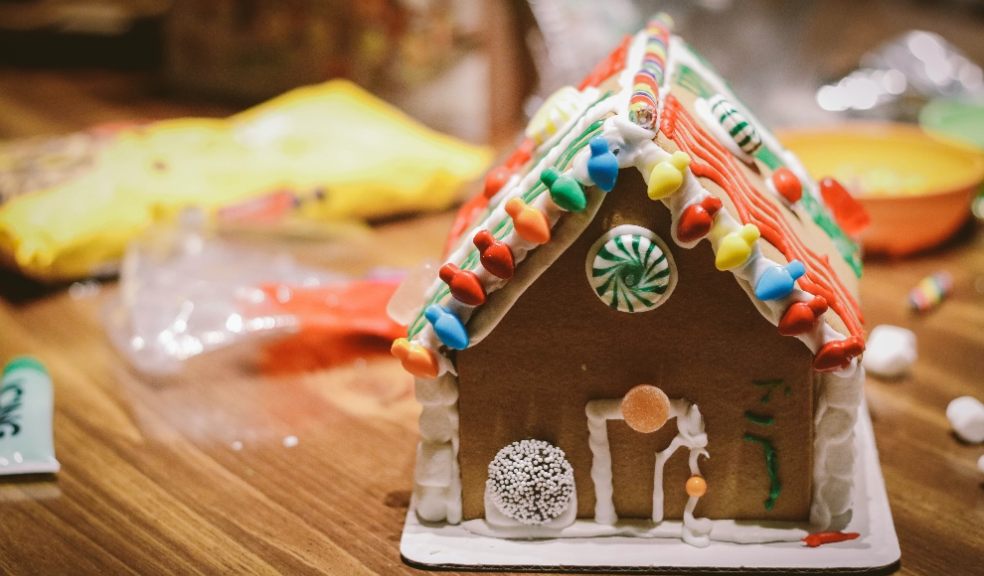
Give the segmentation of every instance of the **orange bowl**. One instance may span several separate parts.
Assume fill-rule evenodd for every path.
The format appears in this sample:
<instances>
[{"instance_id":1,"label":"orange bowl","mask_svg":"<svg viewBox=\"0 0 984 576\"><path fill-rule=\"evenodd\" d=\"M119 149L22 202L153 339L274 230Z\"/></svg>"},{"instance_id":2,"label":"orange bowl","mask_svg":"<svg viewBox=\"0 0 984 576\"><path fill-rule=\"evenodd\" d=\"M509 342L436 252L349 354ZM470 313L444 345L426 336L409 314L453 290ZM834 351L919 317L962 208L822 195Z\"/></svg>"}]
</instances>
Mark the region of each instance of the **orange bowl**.
<instances>
[{"instance_id":1,"label":"orange bowl","mask_svg":"<svg viewBox=\"0 0 984 576\"><path fill-rule=\"evenodd\" d=\"M903 256L936 246L956 232L968 217L971 201L984 179L984 155L976 149L926 133L914 126L884 123L880 124L853 124L827 128L788 131L780 134L780 140L799 157L814 178L831 176L839 180L859 201L869 213L872 222L861 238L866 252Z\"/></svg>"}]
</instances>

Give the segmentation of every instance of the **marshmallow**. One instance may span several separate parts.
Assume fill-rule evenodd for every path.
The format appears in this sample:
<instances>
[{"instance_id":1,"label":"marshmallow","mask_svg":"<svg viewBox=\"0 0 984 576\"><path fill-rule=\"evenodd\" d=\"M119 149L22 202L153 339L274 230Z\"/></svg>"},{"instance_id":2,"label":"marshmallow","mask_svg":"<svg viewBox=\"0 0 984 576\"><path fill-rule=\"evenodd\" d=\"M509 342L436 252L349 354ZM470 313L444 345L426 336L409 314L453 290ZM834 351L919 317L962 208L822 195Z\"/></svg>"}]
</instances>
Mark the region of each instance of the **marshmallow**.
<instances>
[{"instance_id":1,"label":"marshmallow","mask_svg":"<svg viewBox=\"0 0 984 576\"><path fill-rule=\"evenodd\" d=\"M984 442L984 404L972 396L962 396L951 401L947 407L946 414L955 433L964 441L975 444Z\"/></svg>"},{"instance_id":2,"label":"marshmallow","mask_svg":"<svg viewBox=\"0 0 984 576\"><path fill-rule=\"evenodd\" d=\"M879 325L874 328L867 341L865 353L863 359L863 366L867 371L876 375L887 377L897 377L906 373L917 358L915 334L907 329L890 325Z\"/></svg>"}]
</instances>

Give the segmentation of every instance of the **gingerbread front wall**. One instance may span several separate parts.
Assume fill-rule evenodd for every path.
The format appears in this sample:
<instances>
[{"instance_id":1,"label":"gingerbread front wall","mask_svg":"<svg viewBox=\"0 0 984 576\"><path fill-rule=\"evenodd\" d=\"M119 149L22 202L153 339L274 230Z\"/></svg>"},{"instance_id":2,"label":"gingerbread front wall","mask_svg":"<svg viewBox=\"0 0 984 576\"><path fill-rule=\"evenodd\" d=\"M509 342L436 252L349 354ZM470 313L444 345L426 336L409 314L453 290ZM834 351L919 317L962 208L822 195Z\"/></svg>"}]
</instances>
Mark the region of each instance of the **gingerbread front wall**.
<instances>
[{"instance_id":1,"label":"gingerbread front wall","mask_svg":"<svg viewBox=\"0 0 984 576\"><path fill-rule=\"evenodd\" d=\"M711 518L804 520L809 517L811 493L814 385L810 351L797 339L783 336L761 316L731 273L718 271L707 241L689 250L677 247L671 238L669 212L661 203L648 200L643 181L634 170L622 170L618 187L605 198L597 215L572 245L523 293L486 339L456 355L459 378L460 462L464 519L482 518L487 466L500 448L525 437L546 440L564 449L575 473L579 518L593 518L595 503L585 406L590 399L620 398L633 386L646 383L660 387L671 398L684 398L697 404L704 418L710 456L699 464L709 487L694 514ZM609 229L620 224L635 224L652 230L669 246L676 266L677 287L661 307L632 315L609 308L592 292L585 274L585 260L592 243ZM677 434L673 419L651 435L634 432L622 421L609 421L615 507L620 517L648 518L651 514L655 455ZM687 450L680 450L668 461L664 475L666 518L680 518L686 501ZM769 441L775 450L781 490L770 511L765 506L772 485L762 443L748 440L747 434ZM498 293L493 293L486 309L493 314Z\"/></svg>"}]
</instances>

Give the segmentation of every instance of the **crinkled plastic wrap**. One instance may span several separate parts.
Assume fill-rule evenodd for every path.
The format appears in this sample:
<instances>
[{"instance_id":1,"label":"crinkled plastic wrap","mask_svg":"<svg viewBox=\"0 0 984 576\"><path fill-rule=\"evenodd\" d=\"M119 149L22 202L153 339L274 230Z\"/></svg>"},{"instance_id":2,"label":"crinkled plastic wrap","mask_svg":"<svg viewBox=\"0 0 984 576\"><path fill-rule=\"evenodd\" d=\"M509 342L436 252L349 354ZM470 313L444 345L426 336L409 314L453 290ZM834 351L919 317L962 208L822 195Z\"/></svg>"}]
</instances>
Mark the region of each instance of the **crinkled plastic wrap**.
<instances>
[{"instance_id":1,"label":"crinkled plastic wrap","mask_svg":"<svg viewBox=\"0 0 984 576\"><path fill-rule=\"evenodd\" d=\"M371 335L387 342L403 329L385 316L385 306L399 279L398 274L358 279L299 265L289 256L248 249L208 235L204 229L204 215L199 211L186 211L180 218L178 227L154 229L130 245L123 262L118 297L107 305L104 316L109 336L120 352L141 372L158 375L176 374L189 358L255 338L304 334L306 342L313 342L311 334L319 335L324 343L329 336L338 338Z\"/></svg>"}]
</instances>

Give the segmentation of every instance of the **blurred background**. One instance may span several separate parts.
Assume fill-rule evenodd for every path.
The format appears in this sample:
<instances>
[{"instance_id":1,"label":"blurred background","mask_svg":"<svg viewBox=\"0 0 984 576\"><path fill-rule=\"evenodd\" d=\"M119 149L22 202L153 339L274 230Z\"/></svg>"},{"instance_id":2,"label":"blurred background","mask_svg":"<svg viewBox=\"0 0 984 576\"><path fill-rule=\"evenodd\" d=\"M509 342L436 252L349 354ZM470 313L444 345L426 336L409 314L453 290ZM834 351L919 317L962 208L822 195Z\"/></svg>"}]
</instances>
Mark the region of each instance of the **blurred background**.
<instances>
[{"instance_id":1,"label":"blurred background","mask_svg":"<svg viewBox=\"0 0 984 576\"><path fill-rule=\"evenodd\" d=\"M747 107L801 157L814 176L835 176L865 205L873 223L860 241L868 255L895 259L925 253L963 231L963 238L977 238L971 207L984 174L984 2L972 0L804 0L594 1L580 0L216 0L0 0L0 293L15 301L83 282L121 277L121 290L102 320L119 348L139 356L142 339L185 332L189 342L173 344L143 366L200 352L260 330L297 328L268 311L254 314L254 325L224 327L241 304L237 290L274 282L326 284L381 273L369 264L391 222L438 212L435 238L447 227L451 208L481 189L483 174L521 140L523 128L548 97L563 86L575 85L626 36L638 30L659 10L671 14L678 32L718 69ZM412 249L376 262L400 277L437 249L419 242ZM256 245L299 260L254 259ZM317 313L297 308L283 314L306 318ZM188 306L214 315L183 317Z\"/></svg>"},{"instance_id":2,"label":"blurred background","mask_svg":"<svg viewBox=\"0 0 984 576\"><path fill-rule=\"evenodd\" d=\"M240 109L298 86L338 77L348 78L435 128L479 143L510 139L546 94L565 84L577 83L625 35L639 29L653 12L663 10L674 16L677 31L728 78L734 90L772 127L836 122L848 115L912 120L920 98L981 91L980 61L984 60L984 2L973 0L811 0L784 2L777 0L614 0L602 3L579 0L370 0L355 3L327 0L222 0L204 3L187 0L0 0L0 55L4 103L14 103L40 71L61 71L97 96L148 105L148 114L165 112L149 105L166 98L200 106L203 113ZM936 75L907 84L896 75L854 82L855 101L836 90L817 91L863 68L890 68L879 48L913 29L941 35L946 49L926 40L912 55ZM14 137L26 131L10 111L0 121L1 135ZM108 112L73 118L76 125L117 119ZM977 65L964 68L951 60L955 52ZM907 66L903 56L895 54L894 66ZM73 107L64 104L61 113L68 117Z\"/></svg>"}]
</instances>

